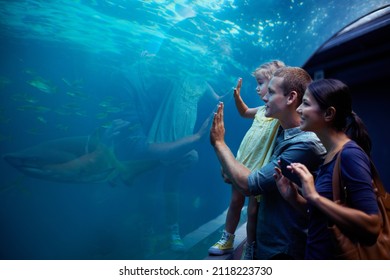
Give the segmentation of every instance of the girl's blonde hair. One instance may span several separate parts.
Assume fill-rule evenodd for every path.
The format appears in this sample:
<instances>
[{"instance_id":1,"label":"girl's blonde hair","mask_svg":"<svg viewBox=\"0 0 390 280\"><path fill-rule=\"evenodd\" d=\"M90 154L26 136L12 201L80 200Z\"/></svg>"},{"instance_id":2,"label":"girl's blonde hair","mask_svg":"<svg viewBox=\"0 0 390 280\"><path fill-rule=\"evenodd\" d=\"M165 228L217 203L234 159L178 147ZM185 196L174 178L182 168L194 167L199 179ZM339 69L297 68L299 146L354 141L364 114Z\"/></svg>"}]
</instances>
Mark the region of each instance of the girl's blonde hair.
<instances>
[{"instance_id":1,"label":"girl's blonde hair","mask_svg":"<svg viewBox=\"0 0 390 280\"><path fill-rule=\"evenodd\" d=\"M279 60L274 60L269 62L268 62L261 65L253 71L252 76L254 76L256 78L260 75L261 75L267 79L270 80L272 77L274 72L278 69L286 66L285 63Z\"/></svg>"}]
</instances>

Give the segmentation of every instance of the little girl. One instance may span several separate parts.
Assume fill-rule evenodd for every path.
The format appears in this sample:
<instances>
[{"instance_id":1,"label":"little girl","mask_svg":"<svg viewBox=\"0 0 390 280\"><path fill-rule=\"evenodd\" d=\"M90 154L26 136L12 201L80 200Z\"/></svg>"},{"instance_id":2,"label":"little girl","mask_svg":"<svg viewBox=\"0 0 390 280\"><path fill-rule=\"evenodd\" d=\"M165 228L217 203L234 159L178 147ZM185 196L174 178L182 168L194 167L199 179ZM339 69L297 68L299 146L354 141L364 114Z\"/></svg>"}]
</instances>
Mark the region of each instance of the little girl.
<instances>
[{"instance_id":1,"label":"little girl","mask_svg":"<svg viewBox=\"0 0 390 280\"><path fill-rule=\"evenodd\" d=\"M240 78L234 91L234 97L236 106L238 111L242 117L254 119L252 125L244 137L241 143L237 153L236 159L242 163L251 170L260 169L263 165L268 163L273 150L274 141L279 125L277 120L265 117L265 107L249 108L242 99L240 93L242 83L242 79ZM208 249L209 253L213 255L221 255L233 252L235 232L240 219L241 211L245 201L245 196L239 192L236 188L232 187L232 195L226 219L225 226L221 239ZM257 217L259 197L250 197L247 212L248 216L247 221L247 241L242 259L255 259L255 248ZM258 85L256 91L261 99L267 93L268 89L268 84L271 79L273 74L277 69L286 66L283 62L276 60L262 64L253 73Z\"/></svg>"}]
</instances>

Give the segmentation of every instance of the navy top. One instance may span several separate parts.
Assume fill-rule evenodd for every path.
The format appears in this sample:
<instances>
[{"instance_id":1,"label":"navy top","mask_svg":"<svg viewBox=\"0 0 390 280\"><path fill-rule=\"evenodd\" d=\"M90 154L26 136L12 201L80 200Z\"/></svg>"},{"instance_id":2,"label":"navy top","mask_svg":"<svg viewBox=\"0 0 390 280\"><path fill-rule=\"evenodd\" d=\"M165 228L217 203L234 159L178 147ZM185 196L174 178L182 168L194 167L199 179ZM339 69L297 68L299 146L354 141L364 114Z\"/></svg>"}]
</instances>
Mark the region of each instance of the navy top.
<instances>
[{"instance_id":1,"label":"navy top","mask_svg":"<svg viewBox=\"0 0 390 280\"><path fill-rule=\"evenodd\" d=\"M368 214L375 214L379 213L376 196L372 186L372 177L370 167L370 160L365 152L352 140L345 144L341 154L341 173L342 179L346 187L347 204L351 207L358 209ZM327 225L331 223L325 214L315 207L309 205L309 219L308 238L305 257L307 259L318 259L322 260L329 259L334 259L333 248L330 232ZM333 171L337 157L337 153L330 162L320 167L315 183L316 189L319 194L333 201L332 181Z\"/></svg>"},{"instance_id":2,"label":"navy top","mask_svg":"<svg viewBox=\"0 0 390 280\"><path fill-rule=\"evenodd\" d=\"M256 195L261 194L261 201L259 206L257 228L256 230L257 254L258 259L269 259L278 254L286 254L296 259L303 259L304 255L307 233L307 217L298 212L287 202L283 199L278 190L273 175L275 172L274 168L278 165L278 161L281 156L292 162L300 162L304 164L311 170L317 170L323 162L326 151L320 141L314 133L310 132L304 132L297 127L284 130L280 128L277 136L273 154L269 163L260 169L252 172L248 178L248 186L252 195Z\"/></svg>"}]
</instances>

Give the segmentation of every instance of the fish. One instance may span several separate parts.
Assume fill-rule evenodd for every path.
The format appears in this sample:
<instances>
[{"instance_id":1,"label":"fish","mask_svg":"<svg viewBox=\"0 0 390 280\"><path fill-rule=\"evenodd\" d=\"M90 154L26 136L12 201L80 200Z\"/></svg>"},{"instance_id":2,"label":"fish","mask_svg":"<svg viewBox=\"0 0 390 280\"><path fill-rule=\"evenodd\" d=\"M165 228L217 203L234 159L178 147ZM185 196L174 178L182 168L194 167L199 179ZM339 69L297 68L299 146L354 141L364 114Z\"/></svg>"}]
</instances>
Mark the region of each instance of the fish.
<instances>
[{"instance_id":1,"label":"fish","mask_svg":"<svg viewBox=\"0 0 390 280\"><path fill-rule=\"evenodd\" d=\"M116 157L113 148L107 146L100 142L98 137L95 134L91 136L80 136L61 138L47 141L17 152L5 154L3 157L6 162L22 173L27 176L49 181L68 183L101 183L106 182L112 185L117 185L118 179L126 185L131 185L137 176L155 167L160 163L156 160L145 160L119 161Z\"/></svg>"},{"instance_id":2,"label":"fish","mask_svg":"<svg viewBox=\"0 0 390 280\"><path fill-rule=\"evenodd\" d=\"M33 105L22 105L24 106L19 106L17 109L20 111L31 111L39 113L43 113L47 112L51 110L49 107Z\"/></svg>"},{"instance_id":3,"label":"fish","mask_svg":"<svg viewBox=\"0 0 390 280\"><path fill-rule=\"evenodd\" d=\"M79 91L68 91L65 93L69 96L81 99L88 99L88 96L85 94Z\"/></svg>"},{"instance_id":4,"label":"fish","mask_svg":"<svg viewBox=\"0 0 390 280\"><path fill-rule=\"evenodd\" d=\"M43 92L51 94L52 93L56 93L57 89L55 86L51 85L52 84L48 81L40 77L36 77L35 79L28 81L28 85L29 84L33 87L34 87Z\"/></svg>"},{"instance_id":5,"label":"fish","mask_svg":"<svg viewBox=\"0 0 390 280\"><path fill-rule=\"evenodd\" d=\"M68 87L76 89L80 89L83 88L83 79L79 79L72 81L67 80L69 79L63 78L62 79L62 80Z\"/></svg>"},{"instance_id":6,"label":"fish","mask_svg":"<svg viewBox=\"0 0 390 280\"><path fill-rule=\"evenodd\" d=\"M47 120L43 117L42 116L38 116L37 119L38 121L44 124L47 124Z\"/></svg>"},{"instance_id":7,"label":"fish","mask_svg":"<svg viewBox=\"0 0 390 280\"><path fill-rule=\"evenodd\" d=\"M24 93L17 93L19 94L14 94L10 97L15 101L19 101L32 104L35 104L39 102L40 101L31 95Z\"/></svg>"}]
</instances>

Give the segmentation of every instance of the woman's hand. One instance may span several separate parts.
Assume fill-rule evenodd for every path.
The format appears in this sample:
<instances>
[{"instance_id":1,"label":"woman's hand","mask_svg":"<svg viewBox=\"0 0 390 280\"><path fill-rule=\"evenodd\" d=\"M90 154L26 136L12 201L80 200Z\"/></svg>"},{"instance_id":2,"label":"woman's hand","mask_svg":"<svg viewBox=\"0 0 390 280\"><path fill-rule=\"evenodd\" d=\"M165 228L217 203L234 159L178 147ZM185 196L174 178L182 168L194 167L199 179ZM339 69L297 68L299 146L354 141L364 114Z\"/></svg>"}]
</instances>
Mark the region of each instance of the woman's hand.
<instances>
[{"instance_id":1,"label":"woman's hand","mask_svg":"<svg viewBox=\"0 0 390 280\"><path fill-rule=\"evenodd\" d=\"M314 179L312 175L305 165L304 165L300 163L293 163L287 168L291 169L292 172L297 174L300 179L302 183L302 195L309 201L313 201L319 197L320 196L316 190L315 188Z\"/></svg>"},{"instance_id":2,"label":"woman's hand","mask_svg":"<svg viewBox=\"0 0 390 280\"><path fill-rule=\"evenodd\" d=\"M296 201L299 194L298 193L298 186L294 183L291 182L288 178L284 177L282 173L280 168L276 167L275 166L275 170L274 179L275 177L276 184L281 195L286 201L292 202Z\"/></svg>"},{"instance_id":3,"label":"woman's hand","mask_svg":"<svg viewBox=\"0 0 390 280\"><path fill-rule=\"evenodd\" d=\"M288 178L284 177L282 173L280 168L276 167L275 168L276 173L274 175L274 179L275 177L276 184L281 195L287 202L304 215L308 214L307 213L307 201L298 191L298 185L290 181ZM291 166L288 166L289 169L291 169Z\"/></svg>"}]
</instances>

